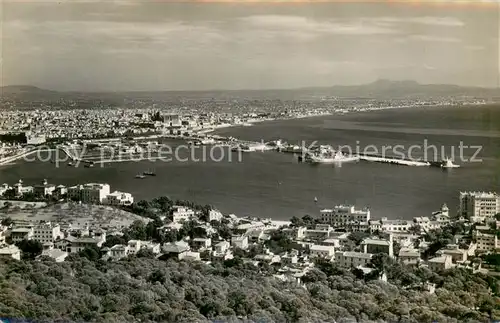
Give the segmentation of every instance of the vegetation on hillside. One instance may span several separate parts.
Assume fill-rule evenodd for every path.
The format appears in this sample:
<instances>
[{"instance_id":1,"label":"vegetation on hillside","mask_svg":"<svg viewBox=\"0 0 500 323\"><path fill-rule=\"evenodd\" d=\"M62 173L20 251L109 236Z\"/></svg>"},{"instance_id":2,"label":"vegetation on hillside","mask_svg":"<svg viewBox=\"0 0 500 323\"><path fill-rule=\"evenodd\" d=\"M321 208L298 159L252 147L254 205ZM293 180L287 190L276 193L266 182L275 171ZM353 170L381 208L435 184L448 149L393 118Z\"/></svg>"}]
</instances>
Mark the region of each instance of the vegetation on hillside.
<instances>
[{"instance_id":1,"label":"vegetation on hillside","mask_svg":"<svg viewBox=\"0 0 500 323\"><path fill-rule=\"evenodd\" d=\"M420 269L414 272L394 272L396 264L386 262L383 257L373 263L373 267L388 268L391 283L385 283L376 279L357 277L355 273L341 269L330 263L321 263L304 277L305 287L292 282L284 282L239 259L207 265L199 262L195 263L157 260L146 255L133 257L117 262L91 261L86 257L71 255L65 263L56 263L47 259L19 261L12 260L0 265L0 317L10 317L40 320L52 320L130 322L138 321L199 322L216 319L227 321L246 319L256 322L303 322L318 321L331 322L352 319L360 321L447 322L477 321L483 322L500 317L500 305L496 292L497 281L492 278L470 273L464 270L453 270L437 275L425 269ZM408 286L417 286L424 281L434 281L438 287L435 294L413 290Z\"/></svg>"}]
</instances>

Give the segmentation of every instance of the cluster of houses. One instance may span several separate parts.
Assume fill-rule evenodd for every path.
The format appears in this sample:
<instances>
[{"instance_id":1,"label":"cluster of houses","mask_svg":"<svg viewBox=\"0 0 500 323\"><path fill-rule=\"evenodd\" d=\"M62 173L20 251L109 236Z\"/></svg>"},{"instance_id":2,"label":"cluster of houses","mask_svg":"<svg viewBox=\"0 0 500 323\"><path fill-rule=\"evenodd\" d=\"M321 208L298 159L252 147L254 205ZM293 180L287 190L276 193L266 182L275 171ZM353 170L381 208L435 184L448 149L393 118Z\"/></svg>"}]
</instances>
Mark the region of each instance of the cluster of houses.
<instances>
[{"instance_id":1,"label":"cluster of houses","mask_svg":"<svg viewBox=\"0 0 500 323\"><path fill-rule=\"evenodd\" d=\"M371 219L369 209L358 210L353 206L340 205L328 210L321 210L314 226L291 226L291 222L241 218L231 215L224 215L216 210L210 210L207 221L202 221L196 211L184 206L174 206L168 222L164 216L165 224L157 229L165 232L178 231L188 221L194 220L205 233L203 237L185 238L179 241L161 244L151 241L133 240L106 248L102 248L107 236L124 234L118 230L107 230L101 227L80 229L76 233L71 226L62 226L57 223L16 223L0 228L0 257L12 257L20 260L20 252L14 244L23 240L38 240L44 245L42 254L61 262L70 254L92 247L101 248L105 258L116 260L135 254L146 249L158 256L167 256L182 260L211 261L233 259L236 249L248 250L257 245L265 246L265 242L271 239L274 232L278 231L302 247L276 254L263 246L261 254L244 257L244 261L256 264L265 262L279 267L279 279L299 279L313 267L315 258L321 258L346 268L358 268L366 272L371 271L369 264L374 255L384 253L408 266L425 266L434 271L441 271L457 266L481 271L480 264L472 261L478 253L496 252L500 247L496 232L491 228L500 225L495 216L500 205L497 193L460 193L460 207L458 219L452 219L446 205L429 217L417 217L412 220ZM475 226L472 236L461 234L455 235L451 244L444 246L429 259L424 260L423 256L431 243L422 237L425 232L446 226L456 220L471 225L471 219L482 221ZM233 233L229 240L222 239L211 222L224 220ZM368 233L360 244L354 246L350 235L363 231ZM105 198L106 194L93 193L92 197L82 194L92 202L100 198ZM496 196L496 205L492 205L491 196ZM11 244L6 244L7 237Z\"/></svg>"},{"instance_id":2,"label":"cluster of houses","mask_svg":"<svg viewBox=\"0 0 500 323\"><path fill-rule=\"evenodd\" d=\"M53 197L58 199L65 197L69 199L89 204L103 204L119 206L120 205L131 205L134 201L132 194L118 191L111 192L110 186L109 184L91 183L67 187L63 185L49 184L45 179L39 184L31 186L24 185L23 181L20 179L18 182L11 186L9 184L5 183L0 186L0 195L5 196L10 192L16 197L21 198L28 193L40 198Z\"/></svg>"}]
</instances>

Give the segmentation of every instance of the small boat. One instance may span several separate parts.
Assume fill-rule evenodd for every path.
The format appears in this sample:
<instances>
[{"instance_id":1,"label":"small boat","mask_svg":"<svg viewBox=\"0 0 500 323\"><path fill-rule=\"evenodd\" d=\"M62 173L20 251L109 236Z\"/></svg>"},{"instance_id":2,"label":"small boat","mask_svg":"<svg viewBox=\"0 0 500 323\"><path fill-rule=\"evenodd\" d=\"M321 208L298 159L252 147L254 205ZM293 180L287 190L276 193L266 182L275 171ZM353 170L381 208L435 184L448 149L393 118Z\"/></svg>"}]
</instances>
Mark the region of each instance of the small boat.
<instances>
[{"instance_id":1,"label":"small boat","mask_svg":"<svg viewBox=\"0 0 500 323\"><path fill-rule=\"evenodd\" d=\"M453 163L451 159L445 158L441 163L441 167L446 169L455 168L459 168L460 166Z\"/></svg>"},{"instance_id":2,"label":"small boat","mask_svg":"<svg viewBox=\"0 0 500 323\"><path fill-rule=\"evenodd\" d=\"M314 202L317 202L318 200L316 196L314 199Z\"/></svg>"},{"instance_id":3,"label":"small boat","mask_svg":"<svg viewBox=\"0 0 500 323\"><path fill-rule=\"evenodd\" d=\"M156 176L156 173L151 171L146 171L142 173L144 174L142 175L149 176Z\"/></svg>"},{"instance_id":4,"label":"small boat","mask_svg":"<svg viewBox=\"0 0 500 323\"><path fill-rule=\"evenodd\" d=\"M139 174L135 176L136 177L134 178L143 179L147 176L140 174Z\"/></svg>"},{"instance_id":5,"label":"small boat","mask_svg":"<svg viewBox=\"0 0 500 323\"><path fill-rule=\"evenodd\" d=\"M68 162L68 166L72 166L74 164L72 162Z\"/></svg>"}]
</instances>

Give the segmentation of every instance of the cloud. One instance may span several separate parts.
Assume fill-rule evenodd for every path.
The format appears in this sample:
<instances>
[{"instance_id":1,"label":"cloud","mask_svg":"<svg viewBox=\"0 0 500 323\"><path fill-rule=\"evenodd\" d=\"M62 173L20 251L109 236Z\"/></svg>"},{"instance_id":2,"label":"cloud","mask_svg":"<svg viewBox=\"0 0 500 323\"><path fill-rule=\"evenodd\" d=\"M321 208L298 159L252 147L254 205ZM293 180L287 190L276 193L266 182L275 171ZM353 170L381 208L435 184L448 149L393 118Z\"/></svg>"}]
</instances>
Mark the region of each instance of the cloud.
<instances>
[{"instance_id":1,"label":"cloud","mask_svg":"<svg viewBox=\"0 0 500 323\"><path fill-rule=\"evenodd\" d=\"M5 34L10 37L21 37L29 35L47 36L51 39L65 38L95 40L109 40L150 43L167 41L175 39L192 39L199 38L199 42L212 42L218 40L223 40L224 38L217 30L209 26L188 24L181 21L167 21L155 23L142 23L102 21L53 21L37 22L31 21L13 20L4 23Z\"/></svg>"},{"instance_id":2,"label":"cloud","mask_svg":"<svg viewBox=\"0 0 500 323\"><path fill-rule=\"evenodd\" d=\"M314 34L358 35L393 34L398 33L397 29L388 28L358 19L336 19L319 21L300 16L270 15L254 15L238 19L249 28L259 28L263 30L279 31L284 32L302 32Z\"/></svg>"},{"instance_id":3,"label":"cloud","mask_svg":"<svg viewBox=\"0 0 500 323\"><path fill-rule=\"evenodd\" d=\"M404 18L398 17L384 17L372 18L378 23L383 25L384 24L388 25L395 24L418 24L432 26L455 27L461 27L465 26L464 22L454 17L427 16L421 17L408 17Z\"/></svg>"},{"instance_id":4,"label":"cloud","mask_svg":"<svg viewBox=\"0 0 500 323\"><path fill-rule=\"evenodd\" d=\"M459 43L463 41L459 39L451 37L445 37L429 35L413 35L408 38L411 40L429 42L452 43Z\"/></svg>"}]
</instances>

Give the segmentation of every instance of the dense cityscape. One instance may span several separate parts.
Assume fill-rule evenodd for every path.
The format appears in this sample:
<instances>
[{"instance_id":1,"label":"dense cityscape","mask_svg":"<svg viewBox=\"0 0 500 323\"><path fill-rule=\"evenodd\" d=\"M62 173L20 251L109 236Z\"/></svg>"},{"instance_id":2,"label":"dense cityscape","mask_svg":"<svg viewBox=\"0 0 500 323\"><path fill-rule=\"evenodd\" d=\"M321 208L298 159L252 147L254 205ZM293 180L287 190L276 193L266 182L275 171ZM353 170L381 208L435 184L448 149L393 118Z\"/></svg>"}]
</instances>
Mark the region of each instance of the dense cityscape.
<instances>
[{"instance_id":1,"label":"dense cityscape","mask_svg":"<svg viewBox=\"0 0 500 323\"><path fill-rule=\"evenodd\" d=\"M498 6L490 1L277 1L154 1L125 0L29 1L1 0L0 114L0 322L38 323L53 322L151 323L155 322L280 323L500 323L500 83L498 64Z\"/></svg>"}]
</instances>

